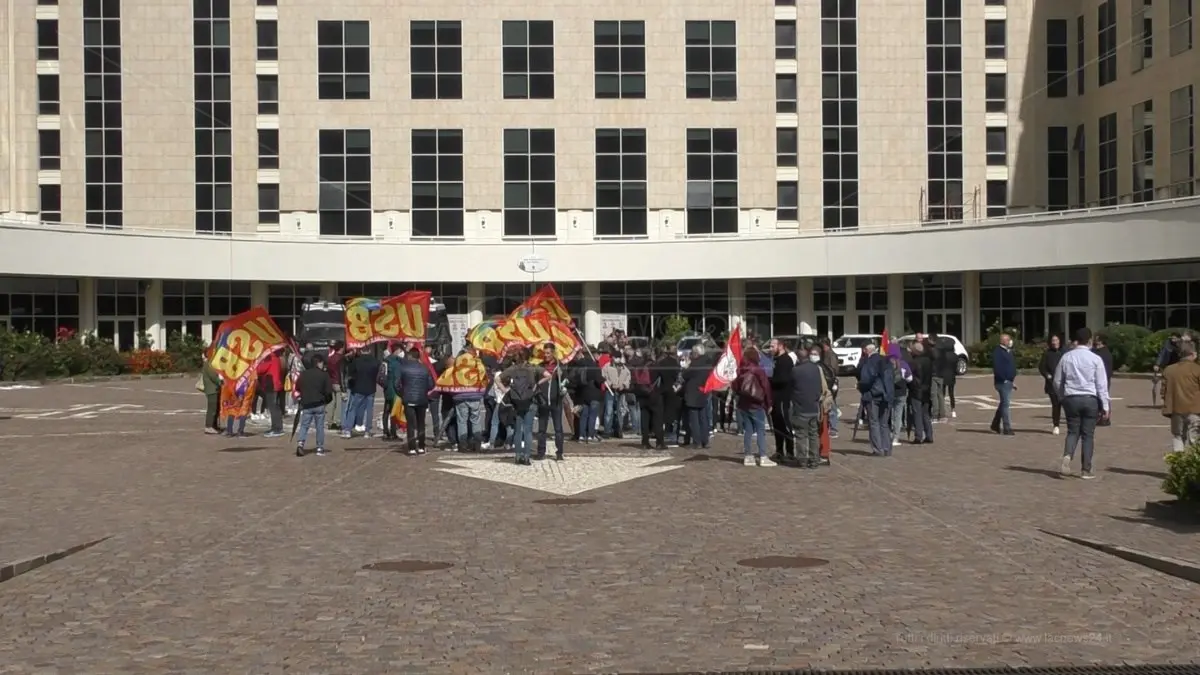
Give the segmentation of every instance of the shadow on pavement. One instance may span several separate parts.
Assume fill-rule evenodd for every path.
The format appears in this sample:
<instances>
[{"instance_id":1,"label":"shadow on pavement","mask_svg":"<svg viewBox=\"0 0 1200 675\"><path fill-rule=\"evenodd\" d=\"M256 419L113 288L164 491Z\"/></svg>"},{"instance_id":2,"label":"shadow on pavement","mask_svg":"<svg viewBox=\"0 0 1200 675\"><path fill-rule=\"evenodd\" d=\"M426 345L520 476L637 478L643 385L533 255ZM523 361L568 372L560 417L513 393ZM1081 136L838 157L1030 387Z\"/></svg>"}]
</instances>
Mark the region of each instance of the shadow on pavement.
<instances>
[{"instance_id":1,"label":"shadow on pavement","mask_svg":"<svg viewBox=\"0 0 1200 675\"><path fill-rule=\"evenodd\" d=\"M743 456L723 455L697 454L681 460L684 462L700 462L713 460L714 461L721 461L729 463L743 464Z\"/></svg>"},{"instance_id":2,"label":"shadow on pavement","mask_svg":"<svg viewBox=\"0 0 1200 675\"><path fill-rule=\"evenodd\" d=\"M1110 519L1128 523L1154 526L1178 534L1193 534L1200 533L1200 525L1194 525L1175 522L1167 520L1148 517L1144 515L1128 516L1118 516L1108 515ZM1130 512L1140 514L1140 511L1134 510Z\"/></svg>"},{"instance_id":3,"label":"shadow on pavement","mask_svg":"<svg viewBox=\"0 0 1200 675\"><path fill-rule=\"evenodd\" d=\"M1058 471L1050 469L1035 468L1012 465L1004 467L1004 469L1010 471L1031 474L1038 474L1058 480L1062 480L1062 477Z\"/></svg>"},{"instance_id":4,"label":"shadow on pavement","mask_svg":"<svg viewBox=\"0 0 1200 675\"><path fill-rule=\"evenodd\" d=\"M1167 475L1165 472L1136 469L1130 469L1119 467L1110 467L1105 470L1108 472L1124 475L1144 476L1159 479L1165 479Z\"/></svg>"},{"instance_id":5,"label":"shadow on pavement","mask_svg":"<svg viewBox=\"0 0 1200 675\"><path fill-rule=\"evenodd\" d=\"M832 452L843 455L855 455L868 457L875 456L875 452L845 448L834 448ZM867 441L854 441L863 444L867 444Z\"/></svg>"},{"instance_id":6,"label":"shadow on pavement","mask_svg":"<svg viewBox=\"0 0 1200 675\"><path fill-rule=\"evenodd\" d=\"M260 451L269 449L268 446L237 446L235 447L230 447L218 449L218 452L227 453L242 453Z\"/></svg>"}]
</instances>

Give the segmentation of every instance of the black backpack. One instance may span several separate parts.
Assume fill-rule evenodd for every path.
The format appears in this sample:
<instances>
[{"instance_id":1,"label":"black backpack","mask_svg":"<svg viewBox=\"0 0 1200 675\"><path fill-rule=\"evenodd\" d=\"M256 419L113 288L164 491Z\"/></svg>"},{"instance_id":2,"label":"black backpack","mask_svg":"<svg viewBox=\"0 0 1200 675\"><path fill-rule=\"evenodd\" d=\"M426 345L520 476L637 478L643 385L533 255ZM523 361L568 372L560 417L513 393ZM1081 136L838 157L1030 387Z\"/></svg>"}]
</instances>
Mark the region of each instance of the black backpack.
<instances>
[{"instance_id":1,"label":"black backpack","mask_svg":"<svg viewBox=\"0 0 1200 675\"><path fill-rule=\"evenodd\" d=\"M531 373L526 369L522 369L512 377L507 397L510 404L518 413L524 413L531 406L536 394L536 383Z\"/></svg>"}]
</instances>

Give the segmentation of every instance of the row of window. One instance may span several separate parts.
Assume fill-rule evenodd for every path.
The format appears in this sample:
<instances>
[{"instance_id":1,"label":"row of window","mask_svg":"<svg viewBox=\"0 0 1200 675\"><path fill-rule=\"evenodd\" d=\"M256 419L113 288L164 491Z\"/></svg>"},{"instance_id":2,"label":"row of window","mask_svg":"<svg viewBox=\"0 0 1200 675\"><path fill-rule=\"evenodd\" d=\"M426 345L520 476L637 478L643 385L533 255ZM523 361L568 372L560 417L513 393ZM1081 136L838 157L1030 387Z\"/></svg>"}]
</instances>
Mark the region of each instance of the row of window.
<instances>
[{"instance_id":1,"label":"row of window","mask_svg":"<svg viewBox=\"0 0 1200 675\"><path fill-rule=\"evenodd\" d=\"M1086 55L1087 33L1087 15L1079 15L1075 21L1075 68L1071 71L1069 61L1070 42L1068 34L1068 19L1048 19L1046 23L1046 95L1051 98L1066 98L1069 93L1069 74L1073 71L1076 81L1076 95L1085 95L1088 59ZM1096 58L1096 86L1102 87L1115 82L1118 76L1117 64L1118 42L1118 0L1105 0L1097 6L1095 30ZM1152 0L1130 0L1130 72L1136 73L1151 65L1156 55L1155 24ZM1175 56L1191 49L1193 45L1193 0L1167 0L1167 18L1168 56Z\"/></svg>"},{"instance_id":2,"label":"row of window","mask_svg":"<svg viewBox=\"0 0 1200 675\"><path fill-rule=\"evenodd\" d=\"M232 63L230 33L230 8L228 0L194 0L194 121L197 143L195 167L196 198L195 211L195 231L202 233L231 233L233 228L232 193L232 148L223 146L213 141L218 132L232 133Z\"/></svg>"},{"instance_id":3,"label":"row of window","mask_svg":"<svg viewBox=\"0 0 1200 675\"><path fill-rule=\"evenodd\" d=\"M318 97L325 100L358 100L371 98L371 30L369 21L319 21L317 28ZM544 20L511 20L502 22L501 76L503 96L507 99L553 99L555 95L555 48L554 21ZM410 44L410 95L412 99L463 99L463 27L461 21L411 21L409 26ZM688 99L737 100L737 33L735 21L686 21L685 26L685 86ZM594 21L594 93L598 99L641 99L646 97L646 30L645 21ZM278 38L274 22L259 21L259 59L278 57Z\"/></svg>"},{"instance_id":4,"label":"row of window","mask_svg":"<svg viewBox=\"0 0 1200 675\"><path fill-rule=\"evenodd\" d=\"M83 4L83 50L85 155L85 223L97 227L121 227L123 222L122 72L120 4L118 0L94 0Z\"/></svg>"}]
</instances>

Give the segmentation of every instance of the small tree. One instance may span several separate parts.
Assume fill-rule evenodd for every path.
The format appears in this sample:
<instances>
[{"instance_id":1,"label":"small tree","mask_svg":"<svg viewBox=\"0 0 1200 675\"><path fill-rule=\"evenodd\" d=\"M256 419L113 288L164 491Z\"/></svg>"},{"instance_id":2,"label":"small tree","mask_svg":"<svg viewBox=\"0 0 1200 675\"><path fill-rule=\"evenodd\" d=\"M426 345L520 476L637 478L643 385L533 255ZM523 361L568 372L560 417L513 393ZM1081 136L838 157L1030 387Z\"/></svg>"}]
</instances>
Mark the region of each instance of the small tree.
<instances>
[{"instance_id":1,"label":"small tree","mask_svg":"<svg viewBox=\"0 0 1200 675\"><path fill-rule=\"evenodd\" d=\"M1162 484L1163 491L1176 497L1181 501L1193 504L1200 505L1200 443L1194 443L1181 452L1173 452L1167 455L1165 460L1168 467L1168 473Z\"/></svg>"},{"instance_id":2,"label":"small tree","mask_svg":"<svg viewBox=\"0 0 1200 675\"><path fill-rule=\"evenodd\" d=\"M674 315L666 318L664 322L663 333L660 339L660 344L667 346L674 346L680 338L692 331L691 323L685 318L679 315Z\"/></svg>"}]
</instances>

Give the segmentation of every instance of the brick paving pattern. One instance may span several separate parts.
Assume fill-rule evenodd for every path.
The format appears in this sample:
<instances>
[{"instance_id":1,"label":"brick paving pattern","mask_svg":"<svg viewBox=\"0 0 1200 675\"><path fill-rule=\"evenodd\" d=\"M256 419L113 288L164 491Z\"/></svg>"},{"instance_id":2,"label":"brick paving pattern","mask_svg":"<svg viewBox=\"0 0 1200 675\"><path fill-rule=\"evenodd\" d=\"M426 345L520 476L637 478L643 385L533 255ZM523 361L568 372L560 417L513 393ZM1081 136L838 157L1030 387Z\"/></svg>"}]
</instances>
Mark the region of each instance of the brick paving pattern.
<instances>
[{"instance_id":1,"label":"brick paving pattern","mask_svg":"<svg viewBox=\"0 0 1200 675\"><path fill-rule=\"evenodd\" d=\"M320 672L325 673L584 673L787 667L901 667L1194 661L1200 653L1200 587L1044 534L1043 529L1200 561L1200 539L1194 531L1141 520L1137 509L1157 498L1169 432L1157 412L1129 405L1149 403L1149 382L1117 380L1115 426L1101 430L1095 482L1055 477L1063 437L1049 435L1048 408L1014 410L1015 439L986 433L991 412L969 402L993 394L987 377L960 380L959 419L936 427L934 446L899 447L891 459L872 458L844 427L831 468L816 472L741 467L739 439L720 435L704 459L682 449L663 456L663 465L681 467L581 493L595 503L567 506L534 504L558 494L475 478L466 456L407 457L380 441L331 441L332 457L295 459L285 439L225 439L200 435L202 399L187 380L101 383L0 392L0 562L12 562L109 536L108 541L0 584L0 673ZM825 566L791 570L739 568L736 561L774 554L828 559ZM450 561L449 570L408 574L361 570L368 563L392 560ZM588 457L643 454L610 441L598 448L568 448L586 473ZM1017 399L1041 403L1041 383L1022 377Z\"/></svg>"}]
</instances>

